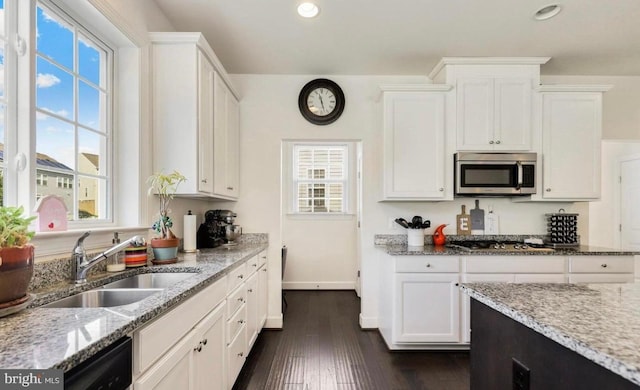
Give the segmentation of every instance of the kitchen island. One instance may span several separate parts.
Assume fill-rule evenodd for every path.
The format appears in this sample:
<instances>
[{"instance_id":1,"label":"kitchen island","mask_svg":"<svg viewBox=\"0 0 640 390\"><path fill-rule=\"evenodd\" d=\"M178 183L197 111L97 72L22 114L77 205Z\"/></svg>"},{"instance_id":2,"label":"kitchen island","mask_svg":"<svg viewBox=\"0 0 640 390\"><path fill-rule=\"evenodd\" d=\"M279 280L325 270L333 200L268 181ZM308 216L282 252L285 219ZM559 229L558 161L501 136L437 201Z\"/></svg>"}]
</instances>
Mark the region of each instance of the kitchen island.
<instances>
[{"instance_id":1,"label":"kitchen island","mask_svg":"<svg viewBox=\"0 0 640 390\"><path fill-rule=\"evenodd\" d=\"M520 382L521 388L542 389L634 389L640 387L640 283L614 284L521 284L499 283L470 283L461 285L461 290L472 298L471 313L471 389L488 389L511 388L514 381Z\"/></svg>"}]
</instances>

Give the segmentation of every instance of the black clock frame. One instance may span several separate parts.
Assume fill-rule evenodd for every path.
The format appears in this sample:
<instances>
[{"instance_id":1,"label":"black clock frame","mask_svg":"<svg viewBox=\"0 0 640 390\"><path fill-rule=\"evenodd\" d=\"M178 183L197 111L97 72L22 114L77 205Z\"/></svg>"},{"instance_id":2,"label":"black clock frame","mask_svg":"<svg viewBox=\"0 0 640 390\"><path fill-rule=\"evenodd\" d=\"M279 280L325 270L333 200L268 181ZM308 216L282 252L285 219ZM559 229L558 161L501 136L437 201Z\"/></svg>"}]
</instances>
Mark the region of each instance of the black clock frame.
<instances>
[{"instance_id":1,"label":"black clock frame","mask_svg":"<svg viewBox=\"0 0 640 390\"><path fill-rule=\"evenodd\" d=\"M299 109L303 117L312 124L321 125L327 125L336 121L342 115L345 105L345 97L343 91L336 83L331 80L322 78L309 81L301 90L298 100ZM334 111L325 116L319 116L310 111L307 105L308 98L311 92L318 88L326 88L331 90L336 98L336 105Z\"/></svg>"}]
</instances>

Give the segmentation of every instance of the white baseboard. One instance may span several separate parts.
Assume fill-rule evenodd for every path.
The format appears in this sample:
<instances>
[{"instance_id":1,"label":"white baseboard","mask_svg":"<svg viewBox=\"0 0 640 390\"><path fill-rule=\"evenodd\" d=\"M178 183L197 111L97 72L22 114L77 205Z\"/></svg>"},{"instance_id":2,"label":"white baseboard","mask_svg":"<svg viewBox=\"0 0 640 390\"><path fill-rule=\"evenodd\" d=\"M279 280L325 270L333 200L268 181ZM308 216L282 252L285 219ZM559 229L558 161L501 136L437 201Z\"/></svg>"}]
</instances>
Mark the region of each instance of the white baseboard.
<instances>
[{"instance_id":1,"label":"white baseboard","mask_svg":"<svg viewBox=\"0 0 640 390\"><path fill-rule=\"evenodd\" d=\"M283 327L283 315L281 314L277 316L267 317L264 327L264 328L271 329L282 329Z\"/></svg>"},{"instance_id":2,"label":"white baseboard","mask_svg":"<svg viewBox=\"0 0 640 390\"><path fill-rule=\"evenodd\" d=\"M378 327L378 318L376 317L363 317L361 313L359 316L359 323L361 328L364 329L377 329Z\"/></svg>"},{"instance_id":3,"label":"white baseboard","mask_svg":"<svg viewBox=\"0 0 640 390\"><path fill-rule=\"evenodd\" d=\"M282 282L282 289L285 290L355 290L355 282L351 281L345 281L343 282Z\"/></svg>"}]
</instances>

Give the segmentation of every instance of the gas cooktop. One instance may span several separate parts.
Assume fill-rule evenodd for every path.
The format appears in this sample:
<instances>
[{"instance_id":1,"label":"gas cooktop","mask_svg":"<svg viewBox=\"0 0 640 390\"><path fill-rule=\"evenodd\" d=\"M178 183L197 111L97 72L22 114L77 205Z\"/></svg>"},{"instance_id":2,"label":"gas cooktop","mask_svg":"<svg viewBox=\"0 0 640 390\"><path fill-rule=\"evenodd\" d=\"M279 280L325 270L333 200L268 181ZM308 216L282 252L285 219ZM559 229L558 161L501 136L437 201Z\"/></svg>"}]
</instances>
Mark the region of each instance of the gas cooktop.
<instances>
[{"instance_id":1,"label":"gas cooktop","mask_svg":"<svg viewBox=\"0 0 640 390\"><path fill-rule=\"evenodd\" d=\"M521 242L509 241L494 241L490 240L484 241L471 240L467 241L457 241L446 244L446 247L458 249L471 252L476 251L553 251L553 249L540 244L526 244Z\"/></svg>"}]
</instances>

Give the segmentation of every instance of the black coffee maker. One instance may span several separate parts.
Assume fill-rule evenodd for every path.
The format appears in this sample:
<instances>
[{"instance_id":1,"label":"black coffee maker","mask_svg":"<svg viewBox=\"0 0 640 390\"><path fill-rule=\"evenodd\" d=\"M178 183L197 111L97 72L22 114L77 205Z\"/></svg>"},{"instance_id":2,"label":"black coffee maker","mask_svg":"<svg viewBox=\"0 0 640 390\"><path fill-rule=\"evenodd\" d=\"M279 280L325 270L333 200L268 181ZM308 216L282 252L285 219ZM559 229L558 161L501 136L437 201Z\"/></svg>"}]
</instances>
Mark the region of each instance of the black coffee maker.
<instances>
[{"instance_id":1,"label":"black coffee maker","mask_svg":"<svg viewBox=\"0 0 640 390\"><path fill-rule=\"evenodd\" d=\"M225 237L227 225L233 225L237 216L232 210L207 210L204 215L204 221L200 226L197 232L197 248L213 248L228 242Z\"/></svg>"}]
</instances>

